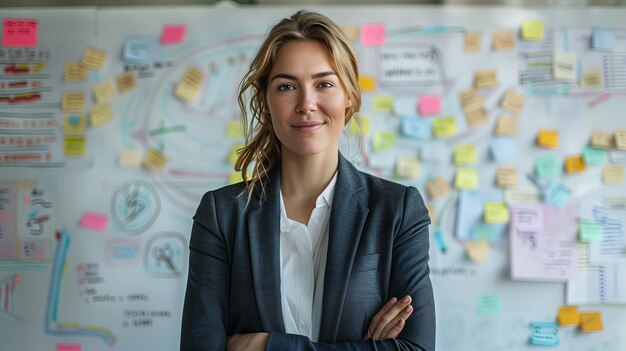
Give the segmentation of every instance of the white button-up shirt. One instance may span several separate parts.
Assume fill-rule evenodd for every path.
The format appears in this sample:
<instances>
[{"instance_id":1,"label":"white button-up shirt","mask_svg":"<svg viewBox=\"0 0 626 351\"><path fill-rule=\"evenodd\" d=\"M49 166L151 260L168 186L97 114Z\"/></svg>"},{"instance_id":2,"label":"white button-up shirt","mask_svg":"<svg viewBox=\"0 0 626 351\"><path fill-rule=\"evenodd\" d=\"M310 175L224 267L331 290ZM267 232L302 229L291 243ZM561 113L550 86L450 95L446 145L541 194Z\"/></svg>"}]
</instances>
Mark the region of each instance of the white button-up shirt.
<instances>
[{"instance_id":1,"label":"white button-up shirt","mask_svg":"<svg viewBox=\"0 0 626 351\"><path fill-rule=\"evenodd\" d=\"M280 196L281 216L280 221L281 304L285 330L288 333L307 336L313 341L318 341L320 329L326 260L327 256L330 212L337 175L336 172L331 181L323 192L318 196L315 207L312 212L307 225L288 218L285 210L282 192Z\"/></svg>"}]
</instances>

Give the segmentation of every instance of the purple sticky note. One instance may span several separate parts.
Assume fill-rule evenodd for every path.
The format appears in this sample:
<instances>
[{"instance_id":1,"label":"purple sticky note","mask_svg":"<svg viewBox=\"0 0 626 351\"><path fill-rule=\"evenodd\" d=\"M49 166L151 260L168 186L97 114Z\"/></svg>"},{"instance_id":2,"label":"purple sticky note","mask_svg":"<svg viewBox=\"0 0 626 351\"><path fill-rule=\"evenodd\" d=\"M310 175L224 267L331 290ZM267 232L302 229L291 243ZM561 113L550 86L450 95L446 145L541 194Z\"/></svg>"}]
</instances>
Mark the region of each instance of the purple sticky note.
<instances>
[{"instance_id":1,"label":"purple sticky note","mask_svg":"<svg viewBox=\"0 0 626 351\"><path fill-rule=\"evenodd\" d=\"M76 343L57 343L56 346L56 351L81 351L81 345Z\"/></svg>"},{"instance_id":2,"label":"purple sticky note","mask_svg":"<svg viewBox=\"0 0 626 351\"><path fill-rule=\"evenodd\" d=\"M37 47L38 31L38 19L16 18L3 18L2 41L2 47Z\"/></svg>"},{"instance_id":3,"label":"purple sticky note","mask_svg":"<svg viewBox=\"0 0 626 351\"><path fill-rule=\"evenodd\" d=\"M439 95L427 95L418 97L418 108L419 114L423 116L427 116L436 115L440 113L441 109L441 99Z\"/></svg>"},{"instance_id":4,"label":"purple sticky note","mask_svg":"<svg viewBox=\"0 0 626 351\"><path fill-rule=\"evenodd\" d=\"M79 226L86 229L102 232L106 230L107 225L108 221L108 216L105 214L97 213L88 211L84 211L81 218L79 222Z\"/></svg>"},{"instance_id":5,"label":"purple sticky note","mask_svg":"<svg viewBox=\"0 0 626 351\"><path fill-rule=\"evenodd\" d=\"M161 44L166 45L170 45L177 44L181 43L184 39L186 30L186 25L182 24L168 24L163 26L161 38Z\"/></svg>"},{"instance_id":6,"label":"purple sticky note","mask_svg":"<svg viewBox=\"0 0 626 351\"><path fill-rule=\"evenodd\" d=\"M360 27L360 32L361 44L364 46L381 46L385 45L386 39L385 25L381 23L376 23L374 24L365 24Z\"/></svg>"}]
</instances>

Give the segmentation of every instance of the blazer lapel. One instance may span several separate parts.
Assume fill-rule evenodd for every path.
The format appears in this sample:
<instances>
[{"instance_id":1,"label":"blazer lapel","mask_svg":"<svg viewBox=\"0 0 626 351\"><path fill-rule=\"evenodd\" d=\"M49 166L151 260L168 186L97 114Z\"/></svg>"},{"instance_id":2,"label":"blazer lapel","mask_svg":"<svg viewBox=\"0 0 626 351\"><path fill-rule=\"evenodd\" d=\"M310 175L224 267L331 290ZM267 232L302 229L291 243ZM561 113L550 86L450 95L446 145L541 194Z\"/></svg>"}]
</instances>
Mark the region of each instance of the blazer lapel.
<instances>
[{"instance_id":1,"label":"blazer lapel","mask_svg":"<svg viewBox=\"0 0 626 351\"><path fill-rule=\"evenodd\" d=\"M369 211L366 205L359 202L356 194L364 189L364 185L358 172L340 153L337 180L332 204L329 231L329 240L324 285L324 290L320 334L319 338L320 342L334 343L336 340L348 282L360 237Z\"/></svg>"}]
</instances>

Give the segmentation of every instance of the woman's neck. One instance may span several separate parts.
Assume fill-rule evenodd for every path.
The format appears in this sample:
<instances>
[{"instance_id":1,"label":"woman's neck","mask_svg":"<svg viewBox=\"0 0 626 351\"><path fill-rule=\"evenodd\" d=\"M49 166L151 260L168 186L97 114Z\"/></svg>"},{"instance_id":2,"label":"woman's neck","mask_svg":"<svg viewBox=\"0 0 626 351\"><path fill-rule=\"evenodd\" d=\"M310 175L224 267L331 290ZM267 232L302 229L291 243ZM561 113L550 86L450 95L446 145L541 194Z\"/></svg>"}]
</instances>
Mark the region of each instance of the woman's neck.
<instances>
[{"instance_id":1,"label":"woman's neck","mask_svg":"<svg viewBox=\"0 0 626 351\"><path fill-rule=\"evenodd\" d=\"M299 202L308 202L313 201L317 198L330 182L336 172L338 165L338 151L325 152L314 155L302 156L293 154L286 150L282 150L288 152L283 152L281 159L281 190L284 197L289 197Z\"/></svg>"}]
</instances>

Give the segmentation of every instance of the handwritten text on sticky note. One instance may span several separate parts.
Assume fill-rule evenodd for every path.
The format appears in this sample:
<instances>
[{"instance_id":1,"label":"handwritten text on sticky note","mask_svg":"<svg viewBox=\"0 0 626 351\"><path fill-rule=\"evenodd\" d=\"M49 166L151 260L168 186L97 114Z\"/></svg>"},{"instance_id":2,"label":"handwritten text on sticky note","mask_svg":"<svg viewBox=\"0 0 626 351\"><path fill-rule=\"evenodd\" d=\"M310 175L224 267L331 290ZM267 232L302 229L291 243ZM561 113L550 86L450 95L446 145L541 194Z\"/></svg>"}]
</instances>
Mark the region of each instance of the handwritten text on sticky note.
<instances>
[{"instance_id":1,"label":"handwritten text on sticky note","mask_svg":"<svg viewBox=\"0 0 626 351\"><path fill-rule=\"evenodd\" d=\"M2 41L2 47L37 47L39 23L37 19L19 18L3 18Z\"/></svg>"}]
</instances>

